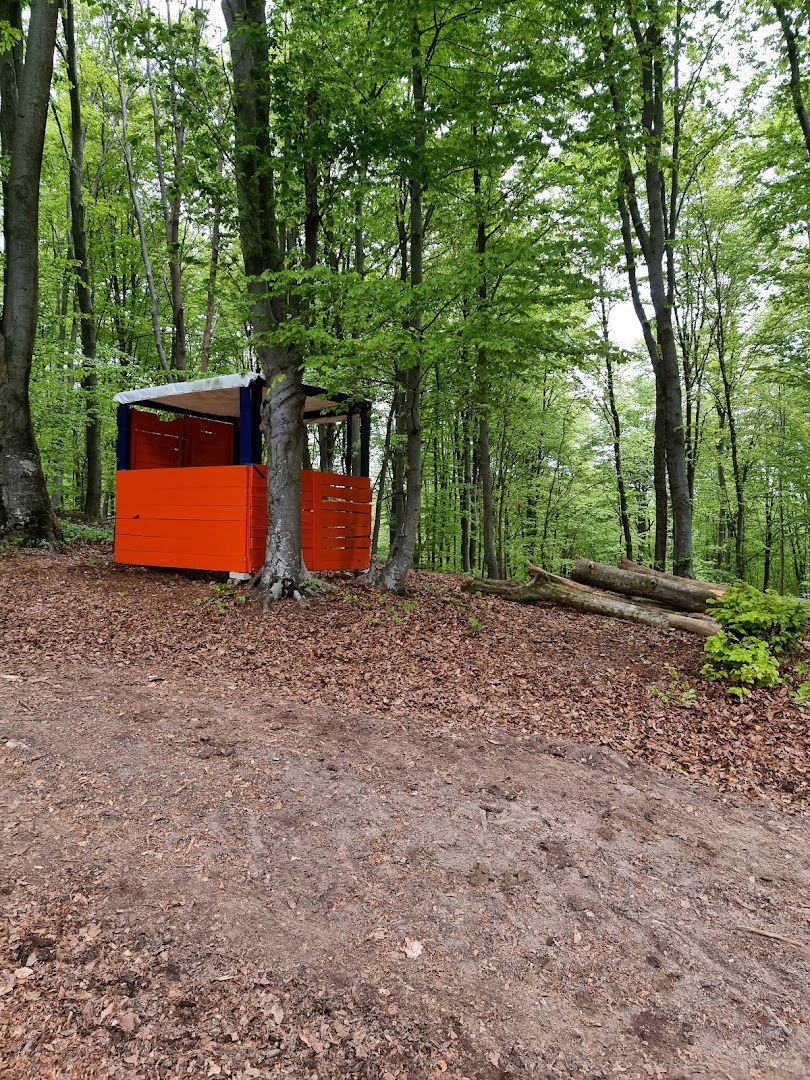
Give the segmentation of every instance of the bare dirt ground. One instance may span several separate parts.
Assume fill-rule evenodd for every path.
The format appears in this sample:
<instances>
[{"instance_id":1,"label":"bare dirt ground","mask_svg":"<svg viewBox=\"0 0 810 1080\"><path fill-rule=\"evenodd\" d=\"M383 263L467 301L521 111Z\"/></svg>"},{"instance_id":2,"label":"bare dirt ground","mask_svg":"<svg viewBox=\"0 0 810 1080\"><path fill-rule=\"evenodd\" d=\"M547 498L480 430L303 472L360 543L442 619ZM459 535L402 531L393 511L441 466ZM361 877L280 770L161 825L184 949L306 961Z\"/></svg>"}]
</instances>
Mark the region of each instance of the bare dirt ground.
<instances>
[{"instance_id":1,"label":"bare dirt ground","mask_svg":"<svg viewBox=\"0 0 810 1080\"><path fill-rule=\"evenodd\" d=\"M422 575L405 601L365 594L349 582L305 611L226 605L220 616L205 580L112 567L105 551L88 549L66 557L20 552L0 561L0 866L0 1077L472 1077L806 1077L810 1072L810 843L807 832L808 723L784 693L760 695L739 707L699 682L700 644L682 635L464 597L453 579ZM684 682L698 688L696 703L681 698Z\"/></svg>"}]
</instances>

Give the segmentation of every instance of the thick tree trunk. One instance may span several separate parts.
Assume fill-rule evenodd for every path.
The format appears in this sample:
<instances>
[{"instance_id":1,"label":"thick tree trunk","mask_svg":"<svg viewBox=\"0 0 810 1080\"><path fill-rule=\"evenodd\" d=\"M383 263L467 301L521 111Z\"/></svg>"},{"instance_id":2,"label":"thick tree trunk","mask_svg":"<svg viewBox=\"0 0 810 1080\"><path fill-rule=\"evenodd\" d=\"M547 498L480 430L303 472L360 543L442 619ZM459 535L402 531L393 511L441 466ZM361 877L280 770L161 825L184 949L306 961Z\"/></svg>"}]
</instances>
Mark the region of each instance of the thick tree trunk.
<instances>
[{"instance_id":1,"label":"thick tree trunk","mask_svg":"<svg viewBox=\"0 0 810 1080\"><path fill-rule=\"evenodd\" d=\"M264 370L275 372L272 390L262 406L262 425L268 446L267 483L268 527L264 562L258 583L266 599L274 600L286 596L294 596L308 581L309 576L303 561L301 542L301 488L300 475L306 432L303 415L305 397L302 387L302 373L286 349L262 349Z\"/></svg>"},{"instance_id":2,"label":"thick tree trunk","mask_svg":"<svg viewBox=\"0 0 810 1080\"><path fill-rule=\"evenodd\" d=\"M82 352L85 361L82 382L85 404L85 491L83 512L85 521L92 522L99 520L101 512L102 473L101 450L101 426L96 397L97 385L97 373L95 368L97 344L97 332L90 275L83 189L85 130L83 126L78 71L73 0L67 0L63 16L63 27L71 113L71 127L69 195L71 219L71 236L76 278L75 284Z\"/></svg>"},{"instance_id":3,"label":"thick tree trunk","mask_svg":"<svg viewBox=\"0 0 810 1080\"><path fill-rule=\"evenodd\" d=\"M628 559L622 559L619 565L620 569L657 578L679 584L685 584L691 587L696 587L709 591L718 598L730 587L726 584L714 583L696 579L690 579L686 581L680 576L655 570Z\"/></svg>"},{"instance_id":4,"label":"thick tree trunk","mask_svg":"<svg viewBox=\"0 0 810 1080\"><path fill-rule=\"evenodd\" d=\"M55 544L61 537L48 496L31 420L29 386L36 330L39 268L38 257L40 181L59 7L48 0L31 0L24 62L17 46L0 53L0 137L8 168L4 192L4 236L5 264L2 320L0 324L0 500L4 530L29 542L47 541ZM21 27L20 5L6 0L0 6L0 17L15 28Z\"/></svg>"},{"instance_id":5,"label":"thick tree trunk","mask_svg":"<svg viewBox=\"0 0 810 1080\"><path fill-rule=\"evenodd\" d=\"M241 244L251 303L251 318L256 347L269 392L262 408L262 424L268 447L267 489L268 525L265 559L257 586L265 602L284 596L297 596L311 582L302 557L300 522L300 473L305 437L301 360L292 348L272 345L271 333L288 319L285 298L271 294L264 274L282 271L284 263L277 216L270 124L270 54L263 0L223 0L222 7L229 37L234 84L235 155Z\"/></svg>"}]
</instances>

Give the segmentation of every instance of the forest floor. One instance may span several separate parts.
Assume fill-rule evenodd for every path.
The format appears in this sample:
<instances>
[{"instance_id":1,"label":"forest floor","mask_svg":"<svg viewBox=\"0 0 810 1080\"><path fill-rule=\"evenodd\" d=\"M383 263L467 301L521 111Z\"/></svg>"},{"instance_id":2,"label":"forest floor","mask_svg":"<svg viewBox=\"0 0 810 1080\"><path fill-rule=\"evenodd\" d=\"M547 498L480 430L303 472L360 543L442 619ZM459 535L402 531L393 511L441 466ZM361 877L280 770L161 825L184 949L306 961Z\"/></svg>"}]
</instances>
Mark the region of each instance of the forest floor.
<instances>
[{"instance_id":1,"label":"forest floor","mask_svg":"<svg viewBox=\"0 0 810 1080\"><path fill-rule=\"evenodd\" d=\"M596 1077L807 1077L810 1058L810 846L806 813L810 791L810 722L783 691L758 693L740 705L700 680L701 642L682 634L464 595L457 577L419 574L405 599L365 592L349 579L306 609L233 604L203 576L115 567L106 548L86 547L61 557L21 551L0 557L0 914L0 1077L9 1078L194 1077L445 1078Z\"/></svg>"}]
</instances>

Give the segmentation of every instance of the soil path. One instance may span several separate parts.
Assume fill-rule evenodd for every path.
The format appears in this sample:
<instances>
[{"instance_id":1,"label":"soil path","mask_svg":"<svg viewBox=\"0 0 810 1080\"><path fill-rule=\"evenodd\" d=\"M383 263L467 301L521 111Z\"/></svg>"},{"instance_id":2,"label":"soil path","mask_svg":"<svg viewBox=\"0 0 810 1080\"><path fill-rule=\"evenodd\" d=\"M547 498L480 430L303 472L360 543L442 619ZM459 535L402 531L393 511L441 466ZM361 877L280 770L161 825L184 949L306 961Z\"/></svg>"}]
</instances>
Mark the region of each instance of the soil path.
<instances>
[{"instance_id":1,"label":"soil path","mask_svg":"<svg viewBox=\"0 0 810 1080\"><path fill-rule=\"evenodd\" d=\"M21 1034L5 1029L6 1075L40 1076L49 1061L89 1068L87 1053L99 1054L99 1075L134 1075L155 1053L170 1068L182 1053L201 1070L254 1068L325 1075L438 1074L442 1065L466 1075L607 1075L617 1065L648 1075L805 1075L810 1054L806 992L810 958L808 844L799 820L759 809L722 806L717 796L622 764L610 754L571 749L565 758L545 754L533 739L400 733L382 718L251 708L177 684L135 678L123 688L117 675L97 670L41 676L2 687L3 830L9 914L24 943L8 966L24 974L2 1001ZM195 1012L200 989L207 1000L220 977L239 999L261 985L328 1002L321 1024L290 1009L278 1026L279 1043L254 1038L254 1023L222 1043ZM62 899L61 928L40 958L30 932L48 938L48 906ZM121 981L113 963L121 948L134 951L136 971ZM177 986L178 1019L160 1015L166 984ZM83 1024L75 1015L76 993L84 988L94 1005ZM122 1016L135 1025L115 1047ZM181 1026L179 1051L164 1026ZM206 1035L215 1044L208 1050L193 1046ZM391 1015L394 1045L383 1040Z\"/></svg>"}]
</instances>

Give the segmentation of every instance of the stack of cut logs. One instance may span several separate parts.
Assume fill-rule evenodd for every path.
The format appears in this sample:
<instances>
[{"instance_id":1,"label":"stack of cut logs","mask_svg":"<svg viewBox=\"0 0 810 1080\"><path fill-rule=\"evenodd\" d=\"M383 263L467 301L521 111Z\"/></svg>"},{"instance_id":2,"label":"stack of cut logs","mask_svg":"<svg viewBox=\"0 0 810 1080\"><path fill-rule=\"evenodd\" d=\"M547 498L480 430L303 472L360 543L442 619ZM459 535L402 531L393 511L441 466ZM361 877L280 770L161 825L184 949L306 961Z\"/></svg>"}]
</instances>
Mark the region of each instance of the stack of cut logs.
<instances>
[{"instance_id":1,"label":"stack of cut logs","mask_svg":"<svg viewBox=\"0 0 810 1080\"><path fill-rule=\"evenodd\" d=\"M649 569L626 559L616 567L577 557L572 568L570 578L562 577L527 563L528 582L494 581L471 581L464 586L468 591L499 596L522 603L548 602L579 611L638 622L657 627L678 629L709 637L719 629L718 623L706 613L708 600L722 596L727 586L678 577Z\"/></svg>"}]
</instances>

